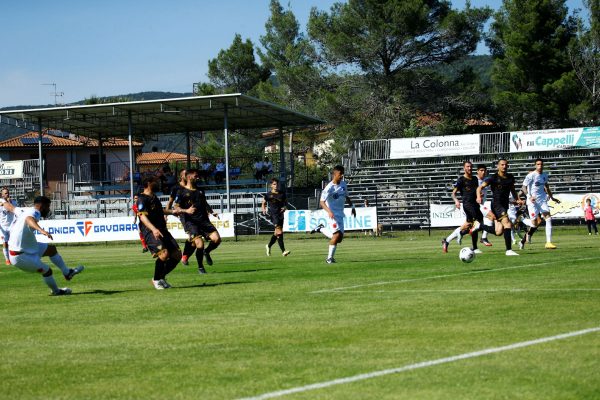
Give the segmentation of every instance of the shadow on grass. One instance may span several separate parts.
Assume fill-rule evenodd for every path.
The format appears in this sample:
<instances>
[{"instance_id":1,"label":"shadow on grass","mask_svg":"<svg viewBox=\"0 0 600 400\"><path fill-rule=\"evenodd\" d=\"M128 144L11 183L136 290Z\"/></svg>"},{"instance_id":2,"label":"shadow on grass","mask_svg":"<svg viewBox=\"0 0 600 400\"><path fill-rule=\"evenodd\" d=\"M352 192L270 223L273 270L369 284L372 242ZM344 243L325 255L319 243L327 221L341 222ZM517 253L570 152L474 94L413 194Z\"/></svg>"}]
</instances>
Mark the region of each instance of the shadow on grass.
<instances>
[{"instance_id":1,"label":"shadow on grass","mask_svg":"<svg viewBox=\"0 0 600 400\"><path fill-rule=\"evenodd\" d=\"M276 270L276 268L254 268L256 269L240 270L236 270L216 271L210 271L210 274L218 274L237 273L249 273L254 272L267 271Z\"/></svg>"},{"instance_id":2,"label":"shadow on grass","mask_svg":"<svg viewBox=\"0 0 600 400\"><path fill-rule=\"evenodd\" d=\"M80 292L74 292L71 294L72 296L81 295L89 295L96 294L107 295L111 295L123 293L130 292L140 291L140 289L125 290L106 290L96 289L96 290Z\"/></svg>"},{"instance_id":3,"label":"shadow on grass","mask_svg":"<svg viewBox=\"0 0 600 400\"><path fill-rule=\"evenodd\" d=\"M210 287L214 287L230 285L245 284L252 283L254 282L223 282L219 283L202 283L193 285L179 286L174 286L170 289L168 290L177 289L184 289L197 288Z\"/></svg>"}]
</instances>

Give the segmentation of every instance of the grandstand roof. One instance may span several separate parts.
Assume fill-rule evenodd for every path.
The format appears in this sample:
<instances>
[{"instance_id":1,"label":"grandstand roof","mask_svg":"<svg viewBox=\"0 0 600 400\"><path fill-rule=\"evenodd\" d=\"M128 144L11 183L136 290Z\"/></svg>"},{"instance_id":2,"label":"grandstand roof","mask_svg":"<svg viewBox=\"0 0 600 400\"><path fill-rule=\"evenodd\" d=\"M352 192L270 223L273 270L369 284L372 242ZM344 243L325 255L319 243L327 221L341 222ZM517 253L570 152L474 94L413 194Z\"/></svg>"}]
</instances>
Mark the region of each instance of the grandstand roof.
<instances>
[{"instance_id":1,"label":"grandstand roof","mask_svg":"<svg viewBox=\"0 0 600 400\"><path fill-rule=\"evenodd\" d=\"M76 135L70 135L67 137L53 135L46 130L42 133L42 146L56 148L61 147L98 147L99 143L97 139L90 138L86 136ZM29 132L0 142L0 148L29 148L38 146L38 132ZM102 141L102 146L117 148L119 147L128 148L128 141L124 139L111 137L107 138ZM139 147L144 146L142 142L135 141L131 143L135 147Z\"/></svg>"},{"instance_id":2,"label":"grandstand roof","mask_svg":"<svg viewBox=\"0 0 600 400\"><path fill-rule=\"evenodd\" d=\"M180 133L185 132L219 130L223 129L226 110L229 129L240 129L303 126L322 124L322 120L261 100L243 94L237 93L211 96L198 96L168 99L87 105L81 105L4 111L1 116L15 119L17 123L36 124L40 122L42 126L78 134L89 135L93 133L109 136L128 136L130 115L135 135Z\"/></svg>"},{"instance_id":3,"label":"grandstand roof","mask_svg":"<svg viewBox=\"0 0 600 400\"><path fill-rule=\"evenodd\" d=\"M153 152L149 153L142 153L136 156L136 163L140 165L157 165L167 163L173 161L187 161L187 155L179 153L171 152ZM197 161L200 159L194 155L190 156L191 161Z\"/></svg>"}]
</instances>

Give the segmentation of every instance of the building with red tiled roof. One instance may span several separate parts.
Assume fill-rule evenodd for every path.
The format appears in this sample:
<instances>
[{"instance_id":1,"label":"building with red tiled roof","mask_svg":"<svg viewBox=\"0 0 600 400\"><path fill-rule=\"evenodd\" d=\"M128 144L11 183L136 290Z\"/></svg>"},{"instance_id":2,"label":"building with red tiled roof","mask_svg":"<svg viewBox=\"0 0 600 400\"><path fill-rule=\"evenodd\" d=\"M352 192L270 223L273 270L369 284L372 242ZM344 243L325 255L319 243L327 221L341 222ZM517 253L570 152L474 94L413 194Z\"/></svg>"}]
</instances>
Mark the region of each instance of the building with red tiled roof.
<instances>
[{"instance_id":1,"label":"building with red tiled roof","mask_svg":"<svg viewBox=\"0 0 600 400\"><path fill-rule=\"evenodd\" d=\"M185 154L173 152L151 152L149 153L141 153L137 154L136 159L137 164L141 170L148 169L144 167L158 166L175 162L178 163L187 162L187 155ZM192 163L196 163L200 161L198 157L191 155L190 159Z\"/></svg>"},{"instance_id":2,"label":"building with red tiled roof","mask_svg":"<svg viewBox=\"0 0 600 400\"><path fill-rule=\"evenodd\" d=\"M107 138L102 141L102 151L100 148L98 139L75 135L64 132L51 130L44 130L42 134L43 157L45 165L45 185L49 193L56 191L70 173L74 180L115 180L121 177L129 164L128 147L128 141L120 138ZM29 132L0 142L0 159L4 161L38 159L38 132ZM133 141L134 152L142 151L143 143ZM102 158L102 163L104 171L100 171L100 154Z\"/></svg>"}]
</instances>

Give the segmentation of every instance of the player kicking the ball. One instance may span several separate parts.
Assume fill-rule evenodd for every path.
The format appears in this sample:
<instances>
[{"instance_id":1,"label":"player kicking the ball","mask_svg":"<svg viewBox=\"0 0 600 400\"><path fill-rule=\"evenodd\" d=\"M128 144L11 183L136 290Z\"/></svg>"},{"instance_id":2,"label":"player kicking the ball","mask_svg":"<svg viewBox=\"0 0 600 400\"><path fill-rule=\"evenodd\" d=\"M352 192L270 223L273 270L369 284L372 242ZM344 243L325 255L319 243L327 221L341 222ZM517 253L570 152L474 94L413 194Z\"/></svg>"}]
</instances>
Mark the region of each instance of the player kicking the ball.
<instances>
[{"instance_id":1,"label":"player kicking the ball","mask_svg":"<svg viewBox=\"0 0 600 400\"><path fill-rule=\"evenodd\" d=\"M332 174L332 181L323 189L320 200L320 204L329 217L328 226L320 225L310 233L320 232L330 238L328 255L326 261L329 265L336 262L334 257L338 243L342 242L344 234L344 206L347 202L352 208L352 216L356 218L356 211L354 205L349 197L346 183L343 179L344 175L344 170L343 166L339 165L334 167Z\"/></svg>"},{"instance_id":2,"label":"player kicking the ball","mask_svg":"<svg viewBox=\"0 0 600 400\"><path fill-rule=\"evenodd\" d=\"M44 283L51 289L51 295L71 295L71 288L59 288L54 278L52 269L41 261L41 256L48 256L53 264L60 268L66 280L70 280L85 269L82 265L72 269L67 266L54 245L38 242L33 231L36 231L52 240L52 235L39 226L38 221L43 217L47 217L50 211L50 198L39 196L34 199L34 207L28 208L18 208L7 202L1 203L7 210L15 214L15 219L11 227L9 243L9 257L12 265L26 272L36 272L42 274Z\"/></svg>"}]
</instances>

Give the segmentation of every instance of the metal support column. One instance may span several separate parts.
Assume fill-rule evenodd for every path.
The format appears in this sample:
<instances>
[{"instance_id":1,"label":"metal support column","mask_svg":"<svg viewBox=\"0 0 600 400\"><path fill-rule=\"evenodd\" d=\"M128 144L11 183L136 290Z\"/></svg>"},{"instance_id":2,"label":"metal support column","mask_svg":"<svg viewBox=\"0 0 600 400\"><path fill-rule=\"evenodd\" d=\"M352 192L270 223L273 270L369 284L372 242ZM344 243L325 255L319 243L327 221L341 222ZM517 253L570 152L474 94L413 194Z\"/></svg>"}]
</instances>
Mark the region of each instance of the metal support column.
<instances>
[{"instance_id":1,"label":"metal support column","mask_svg":"<svg viewBox=\"0 0 600 400\"><path fill-rule=\"evenodd\" d=\"M40 191L40 195L43 196L44 194L44 182L43 178L44 172L44 168L42 148L43 137L42 134L42 122L41 118L38 118L38 151L39 169Z\"/></svg>"},{"instance_id":2,"label":"metal support column","mask_svg":"<svg viewBox=\"0 0 600 400\"><path fill-rule=\"evenodd\" d=\"M133 203L134 190L133 172L133 160L134 156L133 152L132 139L133 129L131 111L128 111L128 135L129 157L129 169L130 191L130 198Z\"/></svg>"},{"instance_id":3,"label":"metal support column","mask_svg":"<svg viewBox=\"0 0 600 400\"><path fill-rule=\"evenodd\" d=\"M105 166L102 160L103 158L103 143L102 136L99 132L98 137L98 150L99 166L98 164L99 179L102 186L105 179L105 175L104 170Z\"/></svg>"},{"instance_id":4,"label":"metal support column","mask_svg":"<svg viewBox=\"0 0 600 400\"><path fill-rule=\"evenodd\" d=\"M228 132L228 106L226 103L224 106L224 136L225 158L225 171L227 202L227 212L231 211L230 187L229 172L229 155Z\"/></svg>"},{"instance_id":5,"label":"metal support column","mask_svg":"<svg viewBox=\"0 0 600 400\"><path fill-rule=\"evenodd\" d=\"M288 186L287 185L286 177L285 158L284 140L283 133L283 128L279 126L279 141L280 163L280 184L284 187Z\"/></svg>"},{"instance_id":6,"label":"metal support column","mask_svg":"<svg viewBox=\"0 0 600 400\"><path fill-rule=\"evenodd\" d=\"M186 165L186 169L191 169L191 140L190 133L188 130L186 133L186 161L187 161Z\"/></svg>"}]
</instances>

